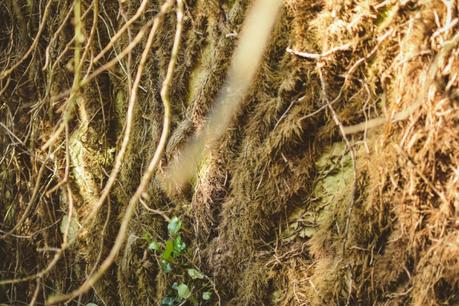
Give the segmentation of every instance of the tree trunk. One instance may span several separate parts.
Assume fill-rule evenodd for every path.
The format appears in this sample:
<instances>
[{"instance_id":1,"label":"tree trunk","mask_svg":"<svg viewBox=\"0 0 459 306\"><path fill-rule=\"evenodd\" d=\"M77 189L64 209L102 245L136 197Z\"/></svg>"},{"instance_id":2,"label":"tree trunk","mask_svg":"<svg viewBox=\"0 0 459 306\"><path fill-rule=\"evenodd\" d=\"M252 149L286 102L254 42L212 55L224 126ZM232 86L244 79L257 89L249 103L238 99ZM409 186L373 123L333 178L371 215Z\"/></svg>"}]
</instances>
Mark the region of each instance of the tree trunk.
<instances>
[{"instance_id":1,"label":"tree trunk","mask_svg":"<svg viewBox=\"0 0 459 306\"><path fill-rule=\"evenodd\" d=\"M284 0L275 20L263 17L253 34L248 34L250 11L262 16L261 8L276 5L277 0L252 1L232 0L101 1L97 0L51 1L2 0L0 16L0 302L10 305L56 303L114 305L453 305L459 304L459 177L458 4L454 1ZM255 57L244 65L238 64L237 55L246 36L251 51L264 53L259 64ZM266 45L261 37L264 30L270 30Z\"/></svg>"}]
</instances>

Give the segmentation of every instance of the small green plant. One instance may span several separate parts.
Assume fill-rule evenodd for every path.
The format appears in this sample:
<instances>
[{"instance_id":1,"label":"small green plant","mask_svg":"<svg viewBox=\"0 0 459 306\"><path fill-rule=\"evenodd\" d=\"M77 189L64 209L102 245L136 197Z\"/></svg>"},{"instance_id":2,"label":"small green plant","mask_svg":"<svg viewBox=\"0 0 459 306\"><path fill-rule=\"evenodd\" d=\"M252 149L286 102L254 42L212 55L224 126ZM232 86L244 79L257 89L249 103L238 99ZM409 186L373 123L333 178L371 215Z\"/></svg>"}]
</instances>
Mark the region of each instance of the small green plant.
<instances>
[{"instance_id":1,"label":"small green plant","mask_svg":"<svg viewBox=\"0 0 459 306\"><path fill-rule=\"evenodd\" d=\"M148 250L152 251L156 256L162 271L168 276L169 281L172 285L168 295L161 300L161 305L168 306L173 306L181 304L188 301L195 305L199 305L199 301L208 301L212 299L212 292L207 290L210 287L206 277L202 272L194 268L187 267L189 263L185 255L187 250L187 246L183 239L181 234L182 222L178 217L173 217L168 224L167 228L168 232L168 239L164 242L155 241L150 234L146 233L143 238L148 242Z\"/></svg>"}]
</instances>

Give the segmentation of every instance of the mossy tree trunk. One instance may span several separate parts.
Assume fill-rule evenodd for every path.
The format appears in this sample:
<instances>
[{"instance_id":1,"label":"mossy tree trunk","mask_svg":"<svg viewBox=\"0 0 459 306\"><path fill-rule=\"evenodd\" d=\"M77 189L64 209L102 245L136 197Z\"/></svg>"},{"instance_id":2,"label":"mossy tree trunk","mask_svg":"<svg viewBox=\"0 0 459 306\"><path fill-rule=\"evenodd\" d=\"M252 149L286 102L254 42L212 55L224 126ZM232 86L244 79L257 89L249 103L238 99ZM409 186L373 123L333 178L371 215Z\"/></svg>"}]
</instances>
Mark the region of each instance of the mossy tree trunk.
<instances>
[{"instance_id":1,"label":"mossy tree trunk","mask_svg":"<svg viewBox=\"0 0 459 306\"><path fill-rule=\"evenodd\" d=\"M151 181L141 197L114 262L91 289L69 300L71 304L92 302L101 305L147 305L191 303L233 305L353 305L391 304L436 305L459 303L459 170L458 41L457 28L458 4L453 1L284 0L257 74L224 135L208 148L191 182L179 189L166 189L162 181L172 161L179 159L187 143L203 130L226 77L251 1L188 0L184 2L183 31L170 91L172 126L167 145ZM52 296L74 291L97 271L114 246L127 208L161 139L164 111L161 89L168 72L178 21L175 13L180 1L47 1L4 0L0 5L0 304L43 303ZM179 217L184 251L166 262L161 250L178 236L168 226L174 216ZM90 217L115 170L115 181L94 220ZM157 21L158 27L149 48L148 36ZM125 148L119 170L115 164Z\"/></svg>"}]
</instances>

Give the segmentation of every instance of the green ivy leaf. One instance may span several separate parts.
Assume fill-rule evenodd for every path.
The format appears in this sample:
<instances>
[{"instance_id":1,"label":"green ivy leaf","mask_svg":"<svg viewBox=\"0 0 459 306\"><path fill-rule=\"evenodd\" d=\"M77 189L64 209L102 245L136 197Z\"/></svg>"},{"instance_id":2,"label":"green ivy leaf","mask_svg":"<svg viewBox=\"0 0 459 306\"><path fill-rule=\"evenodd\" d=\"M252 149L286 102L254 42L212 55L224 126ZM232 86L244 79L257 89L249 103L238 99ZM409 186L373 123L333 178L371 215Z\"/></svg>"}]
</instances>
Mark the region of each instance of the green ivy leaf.
<instances>
[{"instance_id":1,"label":"green ivy leaf","mask_svg":"<svg viewBox=\"0 0 459 306\"><path fill-rule=\"evenodd\" d=\"M150 241L148 248L149 250L158 251L160 250L161 246L158 242L154 241L152 241L151 243Z\"/></svg>"},{"instance_id":2,"label":"green ivy leaf","mask_svg":"<svg viewBox=\"0 0 459 306\"><path fill-rule=\"evenodd\" d=\"M172 240L167 240L166 243L165 249L162 255L162 258L166 260L169 260L171 257L171 255L174 250L174 244Z\"/></svg>"},{"instance_id":3,"label":"green ivy leaf","mask_svg":"<svg viewBox=\"0 0 459 306\"><path fill-rule=\"evenodd\" d=\"M179 297L183 299L186 299L191 296L191 292L189 288L186 284L182 283L176 287L178 288L176 289Z\"/></svg>"},{"instance_id":4,"label":"green ivy leaf","mask_svg":"<svg viewBox=\"0 0 459 306\"><path fill-rule=\"evenodd\" d=\"M177 217L173 217L169 223L168 226L168 232L170 236L174 236L178 234L181 228L182 223L181 220Z\"/></svg>"},{"instance_id":5,"label":"green ivy leaf","mask_svg":"<svg viewBox=\"0 0 459 306\"><path fill-rule=\"evenodd\" d=\"M208 291L206 291L202 293L202 299L207 301L211 299L212 295L212 293Z\"/></svg>"},{"instance_id":6,"label":"green ivy leaf","mask_svg":"<svg viewBox=\"0 0 459 306\"><path fill-rule=\"evenodd\" d=\"M180 255L182 253L186 250L186 245L183 241L180 235L175 238L177 239L174 239L173 244L174 252L177 254L175 255Z\"/></svg>"},{"instance_id":7,"label":"green ivy leaf","mask_svg":"<svg viewBox=\"0 0 459 306\"><path fill-rule=\"evenodd\" d=\"M204 279L204 275L199 271L195 269L191 268L192 269L187 269L188 274L193 280L198 279Z\"/></svg>"},{"instance_id":8,"label":"green ivy leaf","mask_svg":"<svg viewBox=\"0 0 459 306\"><path fill-rule=\"evenodd\" d=\"M176 300L174 297L168 297L168 296L162 299L164 300L161 301L161 305L169 306L173 306Z\"/></svg>"},{"instance_id":9,"label":"green ivy leaf","mask_svg":"<svg viewBox=\"0 0 459 306\"><path fill-rule=\"evenodd\" d=\"M165 260L162 260L161 263L161 267L165 273L169 273L172 272L172 267L170 263Z\"/></svg>"}]
</instances>

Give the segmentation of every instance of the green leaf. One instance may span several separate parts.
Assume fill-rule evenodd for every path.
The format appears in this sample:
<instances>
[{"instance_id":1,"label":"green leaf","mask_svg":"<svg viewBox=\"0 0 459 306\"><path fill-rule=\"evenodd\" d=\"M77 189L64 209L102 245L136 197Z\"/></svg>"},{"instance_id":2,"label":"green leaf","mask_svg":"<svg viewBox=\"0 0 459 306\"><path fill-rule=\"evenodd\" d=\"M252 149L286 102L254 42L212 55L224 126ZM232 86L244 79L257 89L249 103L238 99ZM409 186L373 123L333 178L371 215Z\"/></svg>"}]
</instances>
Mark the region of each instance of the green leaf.
<instances>
[{"instance_id":1,"label":"green leaf","mask_svg":"<svg viewBox=\"0 0 459 306\"><path fill-rule=\"evenodd\" d=\"M172 271L172 267L170 263L165 260L162 260L161 263L161 267L165 273L170 273Z\"/></svg>"},{"instance_id":2,"label":"green leaf","mask_svg":"<svg viewBox=\"0 0 459 306\"><path fill-rule=\"evenodd\" d=\"M198 300L195 296L191 295L188 300L189 301L194 305L196 305L194 306L200 305Z\"/></svg>"},{"instance_id":3,"label":"green leaf","mask_svg":"<svg viewBox=\"0 0 459 306\"><path fill-rule=\"evenodd\" d=\"M182 223L181 220L177 217L173 217L169 223L168 226L168 232L170 236L174 236L178 234L181 228Z\"/></svg>"},{"instance_id":4,"label":"green leaf","mask_svg":"<svg viewBox=\"0 0 459 306\"><path fill-rule=\"evenodd\" d=\"M149 250L158 251L160 250L161 246L158 242L154 241L152 241L151 243L150 241L148 248Z\"/></svg>"},{"instance_id":5,"label":"green leaf","mask_svg":"<svg viewBox=\"0 0 459 306\"><path fill-rule=\"evenodd\" d=\"M171 255L174 250L174 244L172 240L167 240L164 252L163 251L162 257L163 259L168 260L171 258Z\"/></svg>"},{"instance_id":6,"label":"green leaf","mask_svg":"<svg viewBox=\"0 0 459 306\"><path fill-rule=\"evenodd\" d=\"M193 280L198 279L204 279L204 275L199 271L195 269L191 268L192 269L187 269L188 274Z\"/></svg>"},{"instance_id":7,"label":"green leaf","mask_svg":"<svg viewBox=\"0 0 459 306\"><path fill-rule=\"evenodd\" d=\"M174 297L168 297L168 296L162 299L164 300L161 301L161 305L169 306L173 306L176 300Z\"/></svg>"},{"instance_id":8,"label":"green leaf","mask_svg":"<svg viewBox=\"0 0 459 306\"><path fill-rule=\"evenodd\" d=\"M191 294L191 292L189 288L186 284L182 283L181 284L177 286L177 292L179 297L183 299L187 299Z\"/></svg>"},{"instance_id":9,"label":"green leaf","mask_svg":"<svg viewBox=\"0 0 459 306\"><path fill-rule=\"evenodd\" d=\"M206 291L202 293L202 299L207 301L211 299L212 295L212 293L208 291Z\"/></svg>"},{"instance_id":10,"label":"green leaf","mask_svg":"<svg viewBox=\"0 0 459 306\"><path fill-rule=\"evenodd\" d=\"M175 255L179 255L185 251L186 249L186 245L182 240L181 236L180 235L175 238L177 239L174 239L173 244L174 252L177 254Z\"/></svg>"},{"instance_id":11,"label":"green leaf","mask_svg":"<svg viewBox=\"0 0 459 306\"><path fill-rule=\"evenodd\" d=\"M93 303L90 303L86 304L86 306L99 306L97 304Z\"/></svg>"},{"instance_id":12,"label":"green leaf","mask_svg":"<svg viewBox=\"0 0 459 306\"><path fill-rule=\"evenodd\" d=\"M149 243L151 243L153 240L153 238L150 233L146 232L143 234L143 239L147 241Z\"/></svg>"}]
</instances>

